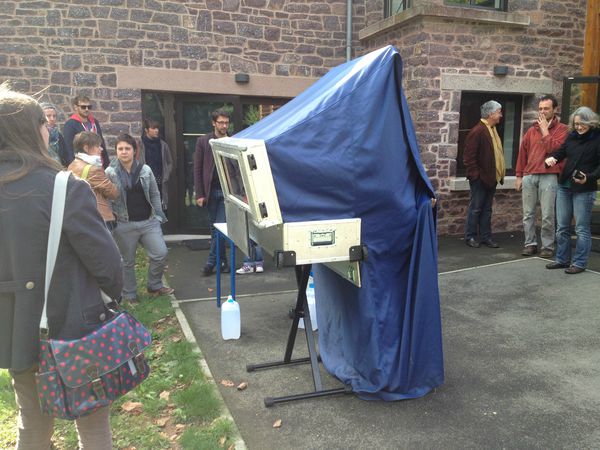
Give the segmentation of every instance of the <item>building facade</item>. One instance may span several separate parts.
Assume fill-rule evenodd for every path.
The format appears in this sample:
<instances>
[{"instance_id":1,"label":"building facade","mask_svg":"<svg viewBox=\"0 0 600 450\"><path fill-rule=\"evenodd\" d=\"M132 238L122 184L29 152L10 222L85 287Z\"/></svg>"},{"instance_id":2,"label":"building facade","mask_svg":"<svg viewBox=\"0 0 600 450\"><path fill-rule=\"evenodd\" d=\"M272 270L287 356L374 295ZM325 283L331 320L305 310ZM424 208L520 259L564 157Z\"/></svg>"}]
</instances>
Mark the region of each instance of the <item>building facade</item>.
<instances>
[{"instance_id":1,"label":"building facade","mask_svg":"<svg viewBox=\"0 0 600 450\"><path fill-rule=\"evenodd\" d=\"M193 231L208 225L204 212L193 206L191 178L191 156L196 138L210 131L209 110L224 106L232 112L232 132L242 129L303 91L328 70L353 57L388 44L396 45L404 60L404 87L415 125L423 162L439 196L439 234L462 234L469 193L461 162L461 143L469 128L478 120L479 103L494 97L506 108L502 135L510 171L516 158L519 138L534 117L536 95L546 93L562 94L563 77L582 74L586 27L585 0L495 0L489 1L467 0L333 0L313 1L291 0L72 0L68 1L4 0L0 4L0 81L10 80L16 88L57 105L63 123L71 112L70 99L79 93L91 97L95 116L101 121L109 147L122 131L139 137L142 117L160 120L163 133L174 154L176 166L172 181L169 217L172 231ZM521 228L520 195L513 191L510 176L496 197L493 229L499 231Z\"/></svg>"}]
</instances>

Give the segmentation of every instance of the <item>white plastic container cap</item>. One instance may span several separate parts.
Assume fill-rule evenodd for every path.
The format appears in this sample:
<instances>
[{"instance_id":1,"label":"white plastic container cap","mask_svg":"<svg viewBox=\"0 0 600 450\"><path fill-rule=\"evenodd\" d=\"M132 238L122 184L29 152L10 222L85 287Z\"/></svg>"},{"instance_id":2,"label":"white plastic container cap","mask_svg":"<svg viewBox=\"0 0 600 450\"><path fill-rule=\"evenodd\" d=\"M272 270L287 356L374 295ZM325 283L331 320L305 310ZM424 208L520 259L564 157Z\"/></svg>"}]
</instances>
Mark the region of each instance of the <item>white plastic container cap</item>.
<instances>
[{"instance_id":1,"label":"white plastic container cap","mask_svg":"<svg viewBox=\"0 0 600 450\"><path fill-rule=\"evenodd\" d=\"M223 340L239 339L241 334L240 308L238 303L229 295L227 301L221 305L221 330Z\"/></svg>"}]
</instances>

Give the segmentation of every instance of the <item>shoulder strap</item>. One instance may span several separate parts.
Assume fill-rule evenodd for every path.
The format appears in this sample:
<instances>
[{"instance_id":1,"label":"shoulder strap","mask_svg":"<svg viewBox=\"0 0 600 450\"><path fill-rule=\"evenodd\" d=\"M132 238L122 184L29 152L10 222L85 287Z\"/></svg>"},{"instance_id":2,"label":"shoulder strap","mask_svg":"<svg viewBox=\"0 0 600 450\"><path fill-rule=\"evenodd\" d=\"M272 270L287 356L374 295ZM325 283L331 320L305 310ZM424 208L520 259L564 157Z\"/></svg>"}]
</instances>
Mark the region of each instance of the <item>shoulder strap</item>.
<instances>
[{"instance_id":1,"label":"shoulder strap","mask_svg":"<svg viewBox=\"0 0 600 450\"><path fill-rule=\"evenodd\" d=\"M49 288L56 260L61 235L68 180L71 172L66 171L62 171L57 173L54 186L52 202L51 217L48 238L48 244L46 262L46 267L44 297L44 302L40 324L40 331L41 335L48 335L47 303Z\"/></svg>"},{"instance_id":2,"label":"shoulder strap","mask_svg":"<svg viewBox=\"0 0 600 450\"><path fill-rule=\"evenodd\" d=\"M92 166L91 164L87 164L84 168L83 170L80 178L83 180L87 180L87 179L90 169Z\"/></svg>"}]
</instances>

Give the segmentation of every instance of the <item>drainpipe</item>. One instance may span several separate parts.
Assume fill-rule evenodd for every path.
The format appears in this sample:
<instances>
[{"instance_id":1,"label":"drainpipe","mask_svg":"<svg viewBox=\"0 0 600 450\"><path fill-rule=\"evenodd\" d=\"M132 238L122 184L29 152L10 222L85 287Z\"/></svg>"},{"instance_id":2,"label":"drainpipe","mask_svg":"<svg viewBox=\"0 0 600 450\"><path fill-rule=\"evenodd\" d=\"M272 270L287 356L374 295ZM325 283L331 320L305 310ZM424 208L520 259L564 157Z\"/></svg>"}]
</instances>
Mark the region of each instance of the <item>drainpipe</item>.
<instances>
[{"instance_id":1,"label":"drainpipe","mask_svg":"<svg viewBox=\"0 0 600 450\"><path fill-rule=\"evenodd\" d=\"M352 0L347 0L347 22L346 27L347 31L346 36L346 61L350 61L352 54Z\"/></svg>"}]
</instances>

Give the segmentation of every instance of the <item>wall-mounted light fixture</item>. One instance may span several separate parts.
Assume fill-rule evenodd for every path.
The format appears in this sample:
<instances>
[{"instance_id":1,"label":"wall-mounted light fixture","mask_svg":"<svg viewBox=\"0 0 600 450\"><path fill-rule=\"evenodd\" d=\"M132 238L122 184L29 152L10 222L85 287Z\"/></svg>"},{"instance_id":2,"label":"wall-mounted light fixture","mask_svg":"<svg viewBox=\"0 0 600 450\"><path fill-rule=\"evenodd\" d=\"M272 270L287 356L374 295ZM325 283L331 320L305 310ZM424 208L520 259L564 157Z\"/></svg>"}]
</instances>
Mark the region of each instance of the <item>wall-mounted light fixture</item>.
<instances>
[{"instance_id":1,"label":"wall-mounted light fixture","mask_svg":"<svg viewBox=\"0 0 600 450\"><path fill-rule=\"evenodd\" d=\"M493 74L496 76L506 76L508 73L508 66L494 66L493 69Z\"/></svg>"},{"instance_id":2,"label":"wall-mounted light fixture","mask_svg":"<svg viewBox=\"0 0 600 450\"><path fill-rule=\"evenodd\" d=\"M235 75L235 82L239 84L245 84L249 83L250 78L249 74L242 73L238 73L236 74Z\"/></svg>"}]
</instances>

